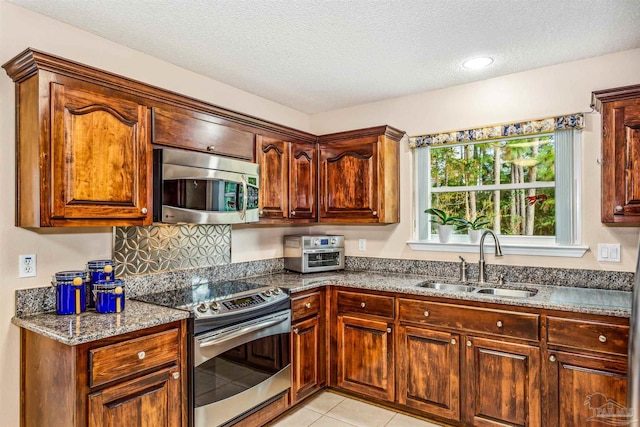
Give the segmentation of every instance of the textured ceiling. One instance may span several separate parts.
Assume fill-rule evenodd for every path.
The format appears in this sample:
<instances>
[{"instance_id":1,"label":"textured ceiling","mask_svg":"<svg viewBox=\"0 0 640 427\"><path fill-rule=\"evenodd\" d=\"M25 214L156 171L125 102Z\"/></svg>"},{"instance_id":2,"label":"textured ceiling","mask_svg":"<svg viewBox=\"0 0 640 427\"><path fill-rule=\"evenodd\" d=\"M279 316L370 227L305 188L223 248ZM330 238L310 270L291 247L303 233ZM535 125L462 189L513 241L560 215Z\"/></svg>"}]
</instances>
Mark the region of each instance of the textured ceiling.
<instances>
[{"instance_id":1,"label":"textured ceiling","mask_svg":"<svg viewBox=\"0 0 640 427\"><path fill-rule=\"evenodd\" d=\"M559 63L640 47L640 0L293 0L9 0L14 3L222 82L307 113L313 113L451 86ZM490 54L496 61L483 71L463 70L461 64L466 58Z\"/></svg>"}]
</instances>

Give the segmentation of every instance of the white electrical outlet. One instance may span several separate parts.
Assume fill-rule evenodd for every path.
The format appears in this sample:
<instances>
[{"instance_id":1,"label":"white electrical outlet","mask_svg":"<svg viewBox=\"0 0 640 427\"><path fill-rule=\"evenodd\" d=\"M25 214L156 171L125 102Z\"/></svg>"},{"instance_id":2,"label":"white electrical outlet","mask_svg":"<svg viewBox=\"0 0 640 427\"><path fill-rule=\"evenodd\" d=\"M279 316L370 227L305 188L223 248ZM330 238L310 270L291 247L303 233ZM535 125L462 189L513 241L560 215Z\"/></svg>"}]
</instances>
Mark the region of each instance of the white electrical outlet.
<instances>
[{"instance_id":1,"label":"white electrical outlet","mask_svg":"<svg viewBox=\"0 0 640 427\"><path fill-rule=\"evenodd\" d=\"M598 261L605 262L621 262L621 244L597 244L598 248L597 257Z\"/></svg>"},{"instance_id":2,"label":"white electrical outlet","mask_svg":"<svg viewBox=\"0 0 640 427\"><path fill-rule=\"evenodd\" d=\"M366 251L366 239L359 239L358 244L358 250L361 251Z\"/></svg>"},{"instance_id":3,"label":"white electrical outlet","mask_svg":"<svg viewBox=\"0 0 640 427\"><path fill-rule=\"evenodd\" d=\"M19 255L19 277L23 278L24 277L36 277L36 254L30 254L28 255Z\"/></svg>"}]
</instances>

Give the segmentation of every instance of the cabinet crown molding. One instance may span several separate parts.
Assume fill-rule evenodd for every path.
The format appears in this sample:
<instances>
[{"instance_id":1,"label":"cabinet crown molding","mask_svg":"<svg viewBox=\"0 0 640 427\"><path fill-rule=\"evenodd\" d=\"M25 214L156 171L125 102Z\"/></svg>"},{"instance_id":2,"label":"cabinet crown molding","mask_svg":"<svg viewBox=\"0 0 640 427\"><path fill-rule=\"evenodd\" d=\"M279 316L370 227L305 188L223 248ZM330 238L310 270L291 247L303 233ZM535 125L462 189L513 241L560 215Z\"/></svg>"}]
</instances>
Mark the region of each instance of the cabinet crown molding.
<instances>
[{"instance_id":1,"label":"cabinet crown molding","mask_svg":"<svg viewBox=\"0 0 640 427\"><path fill-rule=\"evenodd\" d=\"M640 97L640 84L636 85L625 86L596 91L592 92L592 96L591 107L595 109L596 111L601 112L603 103L621 100L636 98Z\"/></svg>"},{"instance_id":2,"label":"cabinet crown molding","mask_svg":"<svg viewBox=\"0 0 640 427\"><path fill-rule=\"evenodd\" d=\"M399 142L405 134L405 132L384 124L383 126L379 126L354 130L350 131L333 133L320 136L318 138L318 143L326 143L374 136L384 136L394 141Z\"/></svg>"}]
</instances>

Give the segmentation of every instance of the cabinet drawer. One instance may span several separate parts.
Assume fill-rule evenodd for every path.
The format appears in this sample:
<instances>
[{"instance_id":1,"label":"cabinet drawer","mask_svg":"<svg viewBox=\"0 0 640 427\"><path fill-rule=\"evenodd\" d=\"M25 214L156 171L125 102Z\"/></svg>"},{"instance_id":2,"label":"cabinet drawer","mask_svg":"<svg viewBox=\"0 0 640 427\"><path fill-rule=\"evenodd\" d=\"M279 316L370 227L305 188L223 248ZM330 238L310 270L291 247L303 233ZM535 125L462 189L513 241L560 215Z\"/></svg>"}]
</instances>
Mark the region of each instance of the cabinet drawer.
<instances>
[{"instance_id":1,"label":"cabinet drawer","mask_svg":"<svg viewBox=\"0 0 640 427\"><path fill-rule=\"evenodd\" d=\"M624 325L620 325L584 320L576 320L553 317L547 317L547 340L549 345L558 345L572 347L594 351L626 355L628 349L629 327Z\"/></svg>"},{"instance_id":2,"label":"cabinet drawer","mask_svg":"<svg viewBox=\"0 0 640 427\"><path fill-rule=\"evenodd\" d=\"M177 111L154 108L152 119L152 139L155 144L185 148L235 157L253 161L255 134L219 124L213 116L194 112L187 110Z\"/></svg>"},{"instance_id":3,"label":"cabinet drawer","mask_svg":"<svg viewBox=\"0 0 640 427\"><path fill-rule=\"evenodd\" d=\"M394 297L374 295L365 293L337 291L337 303L338 313L355 313L371 315L389 318L394 318Z\"/></svg>"},{"instance_id":4,"label":"cabinet drawer","mask_svg":"<svg viewBox=\"0 0 640 427\"><path fill-rule=\"evenodd\" d=\"M179 359L179 329L170 330L90 350L89 355L90 387L93 387L156 367L166 364Z\"/></svg>"},{"instance_id":5,"label":"cabinet drawer","mask_svg":"<svg viewBox=\"0 0 640 427\"><path fill-rule=\"evenodd\" d=\"M539 315L469 307L415 300L400 299L399 306L399 321L411 322L442 327L451 328L531 340L539 340Z\"/></svg>"},{"instance_id":6,"label":"cabinet drawer","mask_svg":"<svg viewBox=\"0 0 640 427\"><path fill-rule=\"evenodd\" d=\"M292 320L302 319L309 316L313 315L318 314L320 309L321 297L320 292L315 292L310 294L309 294L292 299Z\"/></svg>"}]
</instances>

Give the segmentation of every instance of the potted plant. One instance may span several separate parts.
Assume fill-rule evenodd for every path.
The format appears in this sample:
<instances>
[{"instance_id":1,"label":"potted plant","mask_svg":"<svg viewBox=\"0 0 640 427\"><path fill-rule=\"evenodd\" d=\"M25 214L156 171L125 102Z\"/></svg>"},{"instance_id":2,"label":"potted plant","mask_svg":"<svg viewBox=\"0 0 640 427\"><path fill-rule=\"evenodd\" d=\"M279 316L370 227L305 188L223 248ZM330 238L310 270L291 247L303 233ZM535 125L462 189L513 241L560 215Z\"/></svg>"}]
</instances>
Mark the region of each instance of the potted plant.
<instances>
[{"instance_id":1,"label":"potted plant","mask_svg":"<svg viewBox=\"0 0 640 427\"><path fill-rule=\"evenodd\" d=\"M463 230L468 230L469 237L471 243L476 243L479 241L483 228L491 222L486 215L479 215L474 220L470 221L460 217L457 221L456 230L460 231Z\"/></svg>"},{"instance_id":2,"label":"potted plant","mask_svg":"<svg viewBox=\"0 0 640 427\"><path fill-rule=\"evenodd\" d=\"M436 218L431 220L437 222L438 234L439 241L442 243L447 243L449 240L453 231L454 225L458 224L461 218L454 216L450 216L444 211L440 209L434 208L429 208L425 210L425 213L429 214Z\"/></svg>"}]
</instances>

